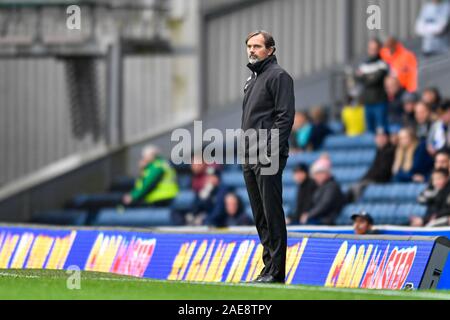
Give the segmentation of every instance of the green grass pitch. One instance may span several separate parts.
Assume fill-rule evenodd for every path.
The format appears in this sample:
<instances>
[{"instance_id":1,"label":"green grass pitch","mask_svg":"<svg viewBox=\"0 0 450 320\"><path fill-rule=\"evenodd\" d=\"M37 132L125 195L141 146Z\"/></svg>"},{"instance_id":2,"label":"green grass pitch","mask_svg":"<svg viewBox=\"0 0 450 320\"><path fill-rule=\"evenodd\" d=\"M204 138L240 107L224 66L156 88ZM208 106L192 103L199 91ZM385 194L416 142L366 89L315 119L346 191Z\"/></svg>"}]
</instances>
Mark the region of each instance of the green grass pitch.
<instances>
[{"instance_id":1,"label":"green grass pitch","mask_svg":"<svg viewBox=\"0 0 450 320\"><path fill-rule=\"evenodd\" d=\"M154 280L122 276L104 273L81 272L80 289L70 290L67 286L68 274L64 271L36 270L13 270L0 270L0 299L117 299L200 300L326 300L342 299L351 300L363 300L374 299L378 300L397 299L450 299L450 292L442 291L398 291L376 290L344 289L287 285L260 285L240 283L236 284L212 283L200 283Z\"/></svg>"}]
</instances>

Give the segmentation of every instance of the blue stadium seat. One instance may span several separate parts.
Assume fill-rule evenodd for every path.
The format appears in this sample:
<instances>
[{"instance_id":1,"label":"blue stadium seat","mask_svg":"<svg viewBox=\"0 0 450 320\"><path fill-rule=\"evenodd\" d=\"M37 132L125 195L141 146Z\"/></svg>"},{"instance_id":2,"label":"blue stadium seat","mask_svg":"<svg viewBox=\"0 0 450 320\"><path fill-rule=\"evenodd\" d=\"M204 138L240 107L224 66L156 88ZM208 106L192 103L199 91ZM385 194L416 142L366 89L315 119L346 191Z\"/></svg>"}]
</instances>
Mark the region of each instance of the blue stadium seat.
<instances>
[{"instance_id":1,"label":"blue stadium seat","mask_svg":"<svg viewBox=\"0 0 450 320\"><path fill-rule=\"evenodd\" d=\"M243 204L247 206L249 203L249 199L247 189L245 187L241 187L241 188L236 189L235 193L239 196L243 203Z\"/></svg>"},{"instance_id":2,"label":"blue stadium seat","mask_svg":"<svg viewBox=\"0 0 450 320\"><path fill-rule=\"evenodd\" d=\"M405 203L403 202L415 203L418 195L420 194L420 192L426 188L426 184L408 183L393 183L389 184L379 184L369 185L365 190L360 201L365 202L382 202Z\"/></svg>"},{"instance_id":3,"label":"blue stadium seat","mask_svg":"<svg viewBox=\"0 0 450 320\"><path fill-rule=\"evenodd\" d=\"M374 159L376 154L376 150L368 149L364 149L360 150L348 150L331 152L329 153L333 166L337 167L352 166L370 166Z\"/></svg>"},{"instance_id":4,"label":"blue stadium seat","mask_svg":"<svg viewBox=\"0 0 450 320\"><path fill-rule=\"evenodd\" d=\"M357 203L355 204L351 204L346 206L342 211L336 222L339 225L348 225L352 224L351 217L352 214L359 212L363 210L371 214L375 221L375 224L392 224L396 221L397 207L395 204L390 204L384 203L380 204L362 203Z\"/></svg>"},{"instance_id":5,"label":"blue stadium seat","mask_svg":"<svg viewBox=\"0 0 450 320\"><path fill-rule=\"evenodd\" d=\"M355 166L357 167L341 168L333 168L333 174L336 180L341 184L347 184L356 182L360 180L364 175L367 172L368 168L367 166Z\"/></svg>"},{"instance_id":6,"label":"blue stadium seat","mask_svg":"<svg viewBox=\"0 0 450 320\"><path fill-rule=\"evenodd\" d=\"M355 137L350 137L343 135L336 135L328 136L325 141L323 147L324 150L348 149L362 149L375 148L374 136L370 134L365 134Z\"/></svg>"},{"instance_id":7,"label":"blue stadium seat","mask_svg":"<svg viewBox=\"0 0 450 320\"><path fill-rule=\"evenodd\" d=\"M193 206L195 199L195 194L193 191L187 190L183 190L179 192L177 196L174 200L171 207L176 210L187 211L185 210L190 210Z\"/></svg>"},{"instance_id":8,"label":"blue stadium seat","mask_svg":"<svg viewBox=\"0 0 450 320\"><path fill-rule=\"evenodd\" d=\"M343 150L333 151L327 152L331 159L332 163L334 167L366 166L370 166L375 158L376 150L372 149L363 149L359 150ZM297 164L302 162L310 165L324 152L307 152L305 153L299 153L291 155L288 159L286 168L294 168Z\"/></svg>"},{"instance_id":9,"label":"blue stadium seat","mask_svg":"<svg viewBox=\"0 0 450 320\"><path fill-rule=\"evenodd\" d=\"M331 131L336 134L340 134L343 133L345 128L344 127L343 123L341 121L333 120L335 121L330 121L328 122L328 126Z\"/></svg>"},{"instance_id":10,"label":"blue stadium seat","mask_svg":"<svg viewBox=\"0 0 450 320\"><path fill-rule=\"evenodd\" d=\"M317 152L301 152L303 153L298 153L290 155L287 161L286 167L288 168L292 168L296 166L297 164L301 163L305 163L309 165L310 165L316 160L317 160L321 153Z\"/></svg>"},{"instance_id":11,"label":"blue stadium seat","mask_svg":"<svg viewBox=\"0 0 450 320\"><path fill-rule=\"evenodd\" d=\"M254 222L252 210L250 205L249 204L245 207L245 211L246 213L252 220ZM283 208L285 215L286 216L291 213L291 209L292 210L296 207L291 207L288 205L283 205Z\"/></svg>"},{"instance_id":12,"label":"blue stadium seat","mask_svg":"<svg viewBox=\"0 0 450 320\"><path fill-rule=\"evenodd\" d=\"M115 209L105 209L101 210L93 223L94 226L115 226L138 227L163 226L167 226L171 224L171 212L170 208L129 208L122 212Z\"/></svg>"},{"instance_id":13,"label":"blue stadium seat","mask_svg":"<svg viewBox=\"0 0 450 320\"><path fill-rule=\"evenodd\" d=\"M222 177L222 182L226 185L230 187L237 188L244 187L245 185L243 174L241 171L231 171L229 172L223 172Z\"/></svg>"},{"instance_id":14,"label":"blue stadium seat","mask_svg":"<svg viewBox=\"0 0 450 320\"><path fill-rule=\"evenodd\" d=\"M181 174L177 175L177 181L180 189L182 190L186 189L190 189L191 187L191 175L189 174Z\"/></svg>"},{"instance_id":15,"label":"blue stadium seat","mask_svg":"<svg viewBox=\"0 0 450 320\"><path fill-rule=\"evenodd\" d=\"M294 208L296 204L297 198L297 187L295 186L289 187L283 186L283 204L284 204L291 208Z\"/></svg>"}]
</instances>

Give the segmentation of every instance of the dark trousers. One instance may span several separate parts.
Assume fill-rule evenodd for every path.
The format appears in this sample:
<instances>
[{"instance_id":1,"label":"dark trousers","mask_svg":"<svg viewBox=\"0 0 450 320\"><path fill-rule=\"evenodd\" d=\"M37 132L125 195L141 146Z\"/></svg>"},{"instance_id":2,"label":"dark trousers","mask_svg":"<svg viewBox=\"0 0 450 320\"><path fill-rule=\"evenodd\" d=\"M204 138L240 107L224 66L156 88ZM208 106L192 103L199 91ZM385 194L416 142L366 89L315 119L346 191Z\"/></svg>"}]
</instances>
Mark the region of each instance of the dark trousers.
<instances>
[{"instance_id":1,"label":"dark trousers","mask_svg":"<svg viewBox=\"0 0 450 320\"><path fill-rule=\"evenodd\" d=\"M284 211L282 204L282 173L286 164L287 158L283 156L280 160L278 173L274 175L261 175L261 165L251 165L247 164L243 165L243 172L255 223L261 243L263 246L263 257L264 267L260 275L271 275L278 280L285 280L286 253L287 247L287 234Z\"/></svg>"}]
</instances>

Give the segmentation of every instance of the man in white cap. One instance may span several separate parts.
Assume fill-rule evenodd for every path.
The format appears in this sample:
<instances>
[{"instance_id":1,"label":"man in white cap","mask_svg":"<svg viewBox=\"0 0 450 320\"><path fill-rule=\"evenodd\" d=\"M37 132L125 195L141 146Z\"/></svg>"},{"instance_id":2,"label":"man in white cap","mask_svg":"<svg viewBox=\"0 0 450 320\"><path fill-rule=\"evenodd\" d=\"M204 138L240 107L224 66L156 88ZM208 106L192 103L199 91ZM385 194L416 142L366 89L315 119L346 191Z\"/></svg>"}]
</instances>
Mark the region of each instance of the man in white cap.
<instances>
[{"instance_id":1,"label":"man in white cap","mask_svg":"<svg viewBox=\"0 0 450 320\"><path fill-rule=\"evenodd\" d=\"M339 185L332 175L331 168L331 163L328 157L322 156L312 165L311 174L318 187L314 193L312 202L313 204L312 208L301 216L301 224L318 225L333 225L343 206L344 202L344 196Z\"/></svg>"}]
</instances>

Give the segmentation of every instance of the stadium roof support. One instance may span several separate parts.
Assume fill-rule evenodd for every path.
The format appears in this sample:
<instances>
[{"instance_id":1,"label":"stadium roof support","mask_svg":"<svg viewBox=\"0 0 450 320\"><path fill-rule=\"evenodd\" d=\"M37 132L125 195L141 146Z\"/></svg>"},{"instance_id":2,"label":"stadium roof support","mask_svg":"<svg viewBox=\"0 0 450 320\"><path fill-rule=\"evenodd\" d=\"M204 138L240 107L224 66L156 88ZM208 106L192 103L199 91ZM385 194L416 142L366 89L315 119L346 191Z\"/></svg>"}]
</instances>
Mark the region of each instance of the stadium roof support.
<instances>
[{"instance_id":1,"label":"stadium roof support","mask_svg":"<svg viewBox=\"0 0 450 320\"><path fill-rule=\"evenodd\" d=\"M43 57L47 56L60 57L74 56L105 57L108 53L108 48L111 43L119 41L123 42L124 53L134 53L134 49L139 53L167 53L171 52L169 39L164 34L163 23L169 10L165 0L117 1L85 0L71 1L61 0L29 1L0 1L0 57ZM79 30L69 30L66 23L68 17L67 8L72 5L78 5L82 13L83 27Z\"/></svg>"}]
</instances>

